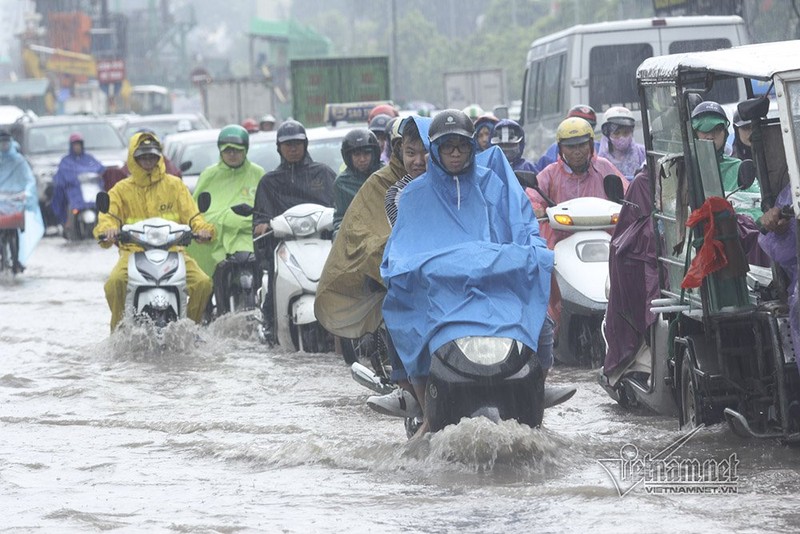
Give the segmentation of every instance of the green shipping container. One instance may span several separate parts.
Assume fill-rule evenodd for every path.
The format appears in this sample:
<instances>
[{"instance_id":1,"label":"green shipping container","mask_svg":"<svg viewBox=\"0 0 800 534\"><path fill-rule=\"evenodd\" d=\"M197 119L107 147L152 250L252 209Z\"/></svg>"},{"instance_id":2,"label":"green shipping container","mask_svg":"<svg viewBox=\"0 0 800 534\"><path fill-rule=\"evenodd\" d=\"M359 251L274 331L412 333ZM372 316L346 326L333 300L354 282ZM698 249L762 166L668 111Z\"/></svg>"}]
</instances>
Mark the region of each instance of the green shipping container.
<instances>
[{"instance_id":1,"label":"green shipping container","mask_svg":"<svg viewBox=\"0 0 800 534\"><path fill-rule=\"evenodd\" d=\"M378 57L346 58L331 58L292 60L290 66L291 74L293 109L293 117L308 127L324 125L324 104L344 102L356 102L389 100L389 68L387 55Z\"/></svg>"}]
</instances>

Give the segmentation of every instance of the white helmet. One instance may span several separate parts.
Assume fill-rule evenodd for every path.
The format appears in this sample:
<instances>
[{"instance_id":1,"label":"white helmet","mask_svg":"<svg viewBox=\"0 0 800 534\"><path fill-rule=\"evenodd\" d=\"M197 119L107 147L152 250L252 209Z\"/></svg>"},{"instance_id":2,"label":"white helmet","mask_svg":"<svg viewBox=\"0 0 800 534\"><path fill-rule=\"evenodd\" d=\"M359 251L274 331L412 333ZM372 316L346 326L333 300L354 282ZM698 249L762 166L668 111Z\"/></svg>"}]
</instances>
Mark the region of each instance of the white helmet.
<instances>
[{"instance_id":1,"label":"white helmet","mask_svg":"<svg viewBox=\"0 0 800 534\"><path fill-rule=\"evenodd\" d=\"M605 121L601 128L602 133L608 137L610 134L610 125L614 124L615 125L629 127L634 127L635 123L635 119L632 113L628 108L621 106L614 106L605 111Z\"/></svg>"}]
</instances>

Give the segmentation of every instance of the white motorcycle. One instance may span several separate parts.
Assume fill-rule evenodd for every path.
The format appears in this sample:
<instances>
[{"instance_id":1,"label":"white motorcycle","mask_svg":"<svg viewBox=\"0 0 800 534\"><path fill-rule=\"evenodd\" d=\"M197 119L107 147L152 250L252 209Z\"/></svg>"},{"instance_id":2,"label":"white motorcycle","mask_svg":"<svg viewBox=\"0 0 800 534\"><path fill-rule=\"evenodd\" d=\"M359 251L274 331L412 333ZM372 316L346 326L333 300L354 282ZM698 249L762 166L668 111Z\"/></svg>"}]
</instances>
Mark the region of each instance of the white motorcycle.
<instances>
[{"instance_id":1,"label":"white motorcycle","mask_svg":"<svg viewBox=\"0 0 800 534\"><path fill-rule=\"evenodd\" d=\"M258 292L259 305L262 311L262 331L267 342L275 342L288 349L313 353L333 351L333 336L324 329L317 320L314 311L317 287L332 244L331 238L334 209L316 204L304 203L291 208L270 221L270 231L254 240L271 236L277 241L274 251L274 280L270 280L267 270L263 271L262 284ZM234 212L244 217L254 214L254 209L246 203L231 207ZM274 324L271 333L264 311L271 304L274 311ZM272 294L272 303L265 302L268 294Z\"/></svg>"},{"instance_id":2,"label":"white motorcycle","mask_svg":"<svg viewBox=\"0 0 800 534\"><path fill-rule=\"evenodd\" d=\"M548 204L547 219L552 229L573 233L568 237L561 240L554 247L554 274L561 294L562 309L554 351L555 358L564 364L601 366L605 356L605 346L601 326L608 302L606 291L609 270L608 265L611 235L608 231L614 228L619 216L623 194L621 179L615 175L609 175L604 178L604 187L606 195L610 200L594 197L582 197L556 204L539 189L535 174L526 172L523 178L517 172L521 182L537 191Z\"/></svg>"},{"instance_id":3,"label":"white motorcycle","mask_svg":"<svg viewBox=\"0 0 800 534\"><path fill-rule=\"evenodd\" d=\"M185 260L182 253L169 250L174 247L189 245L194 236L190 225L180 224L161 218L150 218L131 224L124 224L115 215L108 212L110 201L107 193L102 192L97 195L96 203L100 212L109 214L120 222L119 242L136 244L145 250L130 254L128 262L128 280L125 304L126 313L132 313L134 317L148 317L158 329L162 329L172 322L185 318L188 299L186 284L186 273ZM199 214L207 211L211 201L210 194L206 193L201 194L198 199Z\"/></svg>"}]
</instances>

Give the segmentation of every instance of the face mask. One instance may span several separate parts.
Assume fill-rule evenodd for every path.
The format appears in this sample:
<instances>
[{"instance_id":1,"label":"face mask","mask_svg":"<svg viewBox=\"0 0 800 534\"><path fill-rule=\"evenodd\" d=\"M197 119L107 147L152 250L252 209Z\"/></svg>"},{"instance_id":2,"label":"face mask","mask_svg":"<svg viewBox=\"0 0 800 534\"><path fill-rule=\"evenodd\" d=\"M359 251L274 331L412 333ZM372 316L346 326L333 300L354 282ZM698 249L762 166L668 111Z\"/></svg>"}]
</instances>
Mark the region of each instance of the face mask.
<instances>
[{"instance_id":1,"label":"face mask","mask_svg":"<svg viewBox=\"0 0 800 534\"><path fill-rule=\"evenodd\" d=\"M514 162L521 156L521 152L520 148L518 144L505 144L501 145L501 149L510 164Z\"/></svg>"},{"instance_id":2,"label":"face mask","mask_svg":"<svg viewBox=\"0 0 800 534\"><path fill-rule=\"evenodd\" d=\"M627 136L625 137L613 137L609 139L611 143L615 149L621 152L624 152L628 150L632 144L633 140L633 136Z\"/></svg>"}]
</instances>

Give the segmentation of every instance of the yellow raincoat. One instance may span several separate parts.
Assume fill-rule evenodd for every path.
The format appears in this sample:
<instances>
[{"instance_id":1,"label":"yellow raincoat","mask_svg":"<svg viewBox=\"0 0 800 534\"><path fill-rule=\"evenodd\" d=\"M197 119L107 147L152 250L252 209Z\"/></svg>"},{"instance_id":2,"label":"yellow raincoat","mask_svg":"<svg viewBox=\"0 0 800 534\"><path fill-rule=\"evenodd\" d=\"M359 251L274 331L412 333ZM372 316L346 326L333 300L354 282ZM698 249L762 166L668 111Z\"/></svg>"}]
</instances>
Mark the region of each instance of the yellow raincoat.
<instances>
[{"instance_id":1,"label":"yellow raincoat","mask_svg":"<svg viewBox=\"0 0 800 534\"><path fill-rule=\"evenodd\" d=\"M109 191L110 203L109 214L100 214L93 236L98 238L110 229L119 227L119 223L111 214L115 215L126 224L134 223L152 217L159 217L183 224L189 224L190 219L198 213L198 208L187 187L179 178L166 173L163 155L157 165L149 174L135 161L133 154L143 138L152 134L138 133L130 139L127 163L131 175L118 183ZM111 312L111 330L115 328L123 317L127 283L128 255L142 248L132 244L121 244L120 257L105 285L105 293ZM211 280L188 255L184 254L188 296L187 315L196 322L200 321L212 291ZM190 222L194 233L207 229L214 234L214 227L200 215ZM112 243L100 243L105 247L110 247Z\"/></svg>"}]
</instances>

